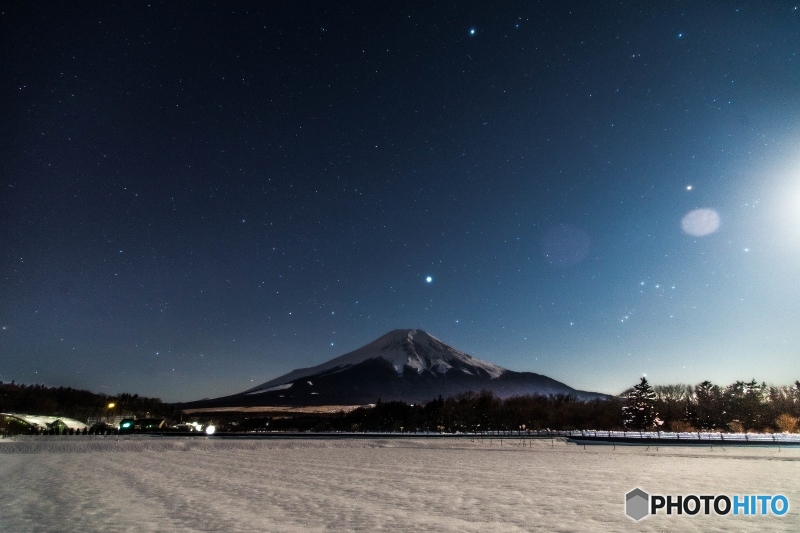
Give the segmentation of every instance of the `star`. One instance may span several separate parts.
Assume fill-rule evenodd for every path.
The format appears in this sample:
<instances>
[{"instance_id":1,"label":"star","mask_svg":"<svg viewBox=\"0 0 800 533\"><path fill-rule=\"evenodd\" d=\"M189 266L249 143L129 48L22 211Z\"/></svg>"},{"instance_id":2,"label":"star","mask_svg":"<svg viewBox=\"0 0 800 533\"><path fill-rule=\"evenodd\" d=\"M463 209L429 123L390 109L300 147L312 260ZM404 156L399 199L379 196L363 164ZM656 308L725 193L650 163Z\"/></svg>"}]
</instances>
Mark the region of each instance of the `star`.
<instances>
[{"instance_id":1,"label":"star","mask_svg":"<svg viewBox=\"0 0 800 533\"><path fill-rule=\"evenodd\" d=\"M433 279L431 276L427 276L425 280L428 283L432 283Z\"/></svg>"},{"instance_id":2,"label":"star","mask_svg":"<svg viewBox=\"0 0 800 533\"><path fill-rule=\"evenodd\" d=\"M475 35L476 31L475 28L471 28L469 31L470 35Z\"/></svg>"}]
</instances>

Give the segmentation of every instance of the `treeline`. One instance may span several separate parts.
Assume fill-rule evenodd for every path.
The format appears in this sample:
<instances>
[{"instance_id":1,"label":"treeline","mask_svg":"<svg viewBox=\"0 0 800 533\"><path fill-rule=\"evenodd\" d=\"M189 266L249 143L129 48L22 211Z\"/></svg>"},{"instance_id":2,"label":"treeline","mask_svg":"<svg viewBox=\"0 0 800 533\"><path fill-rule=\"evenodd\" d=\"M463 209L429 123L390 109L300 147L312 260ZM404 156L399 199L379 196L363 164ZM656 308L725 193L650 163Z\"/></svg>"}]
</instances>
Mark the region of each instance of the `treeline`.
<instances>
[{"instance_id":1,"label":"treeline","mask_svg":"<svg viewBox=\"0 0 800 533\"><path fill-rule=\"evenodd\" d=\"M616 398L581 401L570 395L534 396L523 396L501 399L486 390L479 393L469 392L444 399L440 397L427 403L419 405L409 405L402 402L378 402L374 408L363 408L353 411L343 418L350 431L409 431L420 430L442 432L520 431L546 429L569 429L607 427L616 427L620 426L622 401Z\"/></svg>"},{"instance_id":2,"label":"treeline","mask_svg":"<svg viewBox=\"0 0 800 533\"><path fill-rule=\"evenodd\" d=\"M221 423L222 430L327 431L366 432L434 432L451 433L544 430L592 429L622 429L622 412L625 403L623 399L615 397L582 401L570 395L524 396L501 399L486 390L478 393L468 392L446 398L440 397L429 402L411 405L400 401L378 402L372 407L362 407L345 414L329 415L307 415L241 418L237 420L230 419Z\"/></svg>"},{"instance_id":3,"label":"treeline","mask_svg":"<svg viewBox=\"0 0 800 533\"><path fill-rule=\"evenodd\" d=\"M409 404L399 401L383 402L379 400L374 406L358 408L348 413L328 414L309 414L269 416L228 417L217 422L222 430L242 431L263 430L283 431L406 432L475 432L550 429L572 429L586 427L621 427L621 410L624 403L620 398L601 399L582 401L568 395L514 397L503 400L486 390L479 393L469 392L446 398L441 397L423 404Z\"/></svg>"},{"instance_id":4,"label":"treeline","mask_svg":"<svg viewBox=\"0 0 800 533\"><path fill-rule=\"evenodd\" d=\"M683 432L704 431L739 432L794 432L797 428L800 415L800 381L789 387L769 387L762 383L738 381L724 388L706 381L695 386L675 385L651 387L643 377L641 382L618 397L582 401L570 395L524 396L501 399L488 391L464 393L444 399L440 397L423 404L410 405L403 402L379 402L373 407L359 408L349 413L332 416L308 416L240 419L234 429L308 430L321 431L464 432L595 429L600 430L654 430Z\"/></svg>"},{"instance_id":5,"label":"treeline","mask_svg":"<svg viewBox=\"0 0 800 533\"><path fill-rule=\"evenodd\" d=\"M698 431L763 432L792 432L796 430L800 413L800 381L795 381L792 386L775 387L751 380L750 382L738 381L724 388L706 381L694 386L684 385L656 386L652 388L653 408L657 418L653 425L676 431ZM625 395L631 405L631 394L643 384L649 386L643 377L642 382Z\"/></svg>"},{"instance_id":6,"label":"treeline","mask_svg":"<svg viewBox=\"0 0 800 533\"><path fill-rule=\"evenodd\" d=\"M5 412L68 417L85 422L90 419L109 417L122 417L139 418L152 417L175 418L179 413L169 404L164 403L158 398L141 397L137 394L123 394L112 396L66 387L49 387L39 384L27 385L12 383L0 383L0 412Z\"/></svg>"},{"instance_id":7,"label":"treeline","mask_svg":"<svg viewBox=\"0 0 800 533\"><path fill-rule=\"evenodd\" d=\"M763 383L738 381L723 388L707 381L695 385L651 386L643 377L639 383L618 397L582 401L571 395L523 396L502 399L487 391L466 393L412 405L402 402L379 402L373 407L362 407L345 414L258 417L237 415L213 415L213 421L223 430L275 430L433 432L466 432L593 429L604 430L718 431L727 432L792 432L797 430L800 416L800 380L791 386L770 387ZM133 418L164 418L172 422L180 421L184 416L172 406L157 399L128 394L112 396L64 387L52 388L41 385L4 384L0 381L0 411L71 417L80 420L120 417Z\"/></svg>"}]
</instances>

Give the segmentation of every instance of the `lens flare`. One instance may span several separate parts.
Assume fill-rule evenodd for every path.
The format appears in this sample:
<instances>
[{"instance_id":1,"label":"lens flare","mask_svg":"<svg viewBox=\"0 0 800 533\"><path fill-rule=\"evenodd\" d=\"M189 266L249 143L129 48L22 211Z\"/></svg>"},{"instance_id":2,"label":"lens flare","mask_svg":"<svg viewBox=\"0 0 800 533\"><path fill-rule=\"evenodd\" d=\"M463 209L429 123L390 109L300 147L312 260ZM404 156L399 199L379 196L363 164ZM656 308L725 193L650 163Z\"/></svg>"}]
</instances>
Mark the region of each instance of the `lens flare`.
<instances>
[{"instance_id":1,"label":"lens flare","mask_svg":"<svg viewBox=\"0 0 800 533\"><path fill-rule=\"evenodd\" d=\"M718 214L715 210L708 208L702 208L691 211L685 215L681 221L681 227L684 233L694 236L704 236L712 234L719 228L720 222L720 218Z\"/></svg>"},{"instance_id":2,"label":"lens flare","mask_svg":"<svg viewBox=\"0 0 800 533\"><path fill-rule=\"evenodd\" d=\"M542 256L552 265L559 267L569 267L577 265L587 257L591 244L591 240L587 232L582 229L566 225L552 227L541 240L540 244Z\"/></svg>"}]
</instances>

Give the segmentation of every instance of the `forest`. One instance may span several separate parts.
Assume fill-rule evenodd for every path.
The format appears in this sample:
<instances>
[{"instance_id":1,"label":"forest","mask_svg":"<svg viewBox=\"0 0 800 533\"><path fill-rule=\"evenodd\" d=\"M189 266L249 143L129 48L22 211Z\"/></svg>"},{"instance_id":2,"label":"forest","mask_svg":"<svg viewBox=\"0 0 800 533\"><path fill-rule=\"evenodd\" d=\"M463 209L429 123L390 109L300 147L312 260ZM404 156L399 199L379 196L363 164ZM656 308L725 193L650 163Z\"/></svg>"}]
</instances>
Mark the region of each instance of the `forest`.
<instances>
[{"instance_id":1,"label":"forest","mask_svg":"<svg viewBox=\"0 0 800 533\"><path fill-rule=\"evenodd\" d=\"M86 422L93 419L108 418L145 418L154 417L173 418L180 415L173 407L157 398L141 397L137 394L124 393L112 396L68 387L49 387L39 384L24 385L13 382L9 383L0 382L0 413L19 413L66 417Z\"/></svg>"},{"instance_id":2,"label":"forest","mask_svg":"<svg viewBox=\"0 0 800 533\"><path fill-rule=\"evenodd\" d=\"M383 402L378 399L374 406L360 407L348 413L309 415L250 416L232 413L224 415L210 413L199 418L223 431L306 431L479 432L504 431L593 429L598 430L652 430L686 432L705 431L742 433L747 432L797 432L800 415L800 380L790 386L772 387L763 383L738 381L723 388L707 381L695 385L650 385L644 377L639 382L619 396L583 401L569 395L530 395L502 399L487 391L469 392L446 398L439 397L425 403ZM163 418L172 423L182 422L186 416L172 406L156 398L147 398L127 393L111 396L70 388L0 383L0 412L64 416L84 421L118 417L141 418Z\"/></svg>"},{"instance_id":3,"label":"forest","mask_svg":"<svg viewBox=\"0 0 800 533\"><path fill-rule=\"evenodd\" d=\"M643 377L639 383L619 396L582 402L571 395L521 396L502 399L487 391L462 393L453 397L435 399L423 404L412 405L402 402L377 402L374 407L364 407L334 416L274 417L253 417L231 421L239 429L305 430L326 431L399 431L466 432L593 429L598 430L654 430L683 432L704 431L727 432L792 432L797 429L800 412L800 382L784 387L769 387L763 383L738 381L726 387L720 387L707 381L694 386L688 385L651 386Z\"/></svg>"}]
</instances>

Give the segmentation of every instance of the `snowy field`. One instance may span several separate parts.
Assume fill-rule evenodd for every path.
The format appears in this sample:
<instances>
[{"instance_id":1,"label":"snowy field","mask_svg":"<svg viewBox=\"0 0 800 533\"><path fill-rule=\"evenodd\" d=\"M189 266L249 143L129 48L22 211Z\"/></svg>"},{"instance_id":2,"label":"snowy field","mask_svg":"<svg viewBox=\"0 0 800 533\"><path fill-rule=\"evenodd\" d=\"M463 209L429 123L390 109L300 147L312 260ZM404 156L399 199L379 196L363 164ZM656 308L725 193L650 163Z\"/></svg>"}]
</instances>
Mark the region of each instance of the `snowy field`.
<instances>
[{"instance_id":1,"label":"snowy field","mask_svg":"<svg viewBox=\"0 0 800 533\"><path fill-rule=\"evenodd\" d=\"M557 440L533 441L520 447L520 441L428 439L316 440L230 440L214 438L186 438L73 436L6 439L0 441L0 531L298 531L566 531L795 531L800 530L800 448L678 447L580 446ZM624 494L636 486L655 494L785 494L791 509L784 517L704 516L650 516L637 523L624 516Z\"/></svg>"}]
</instances>

